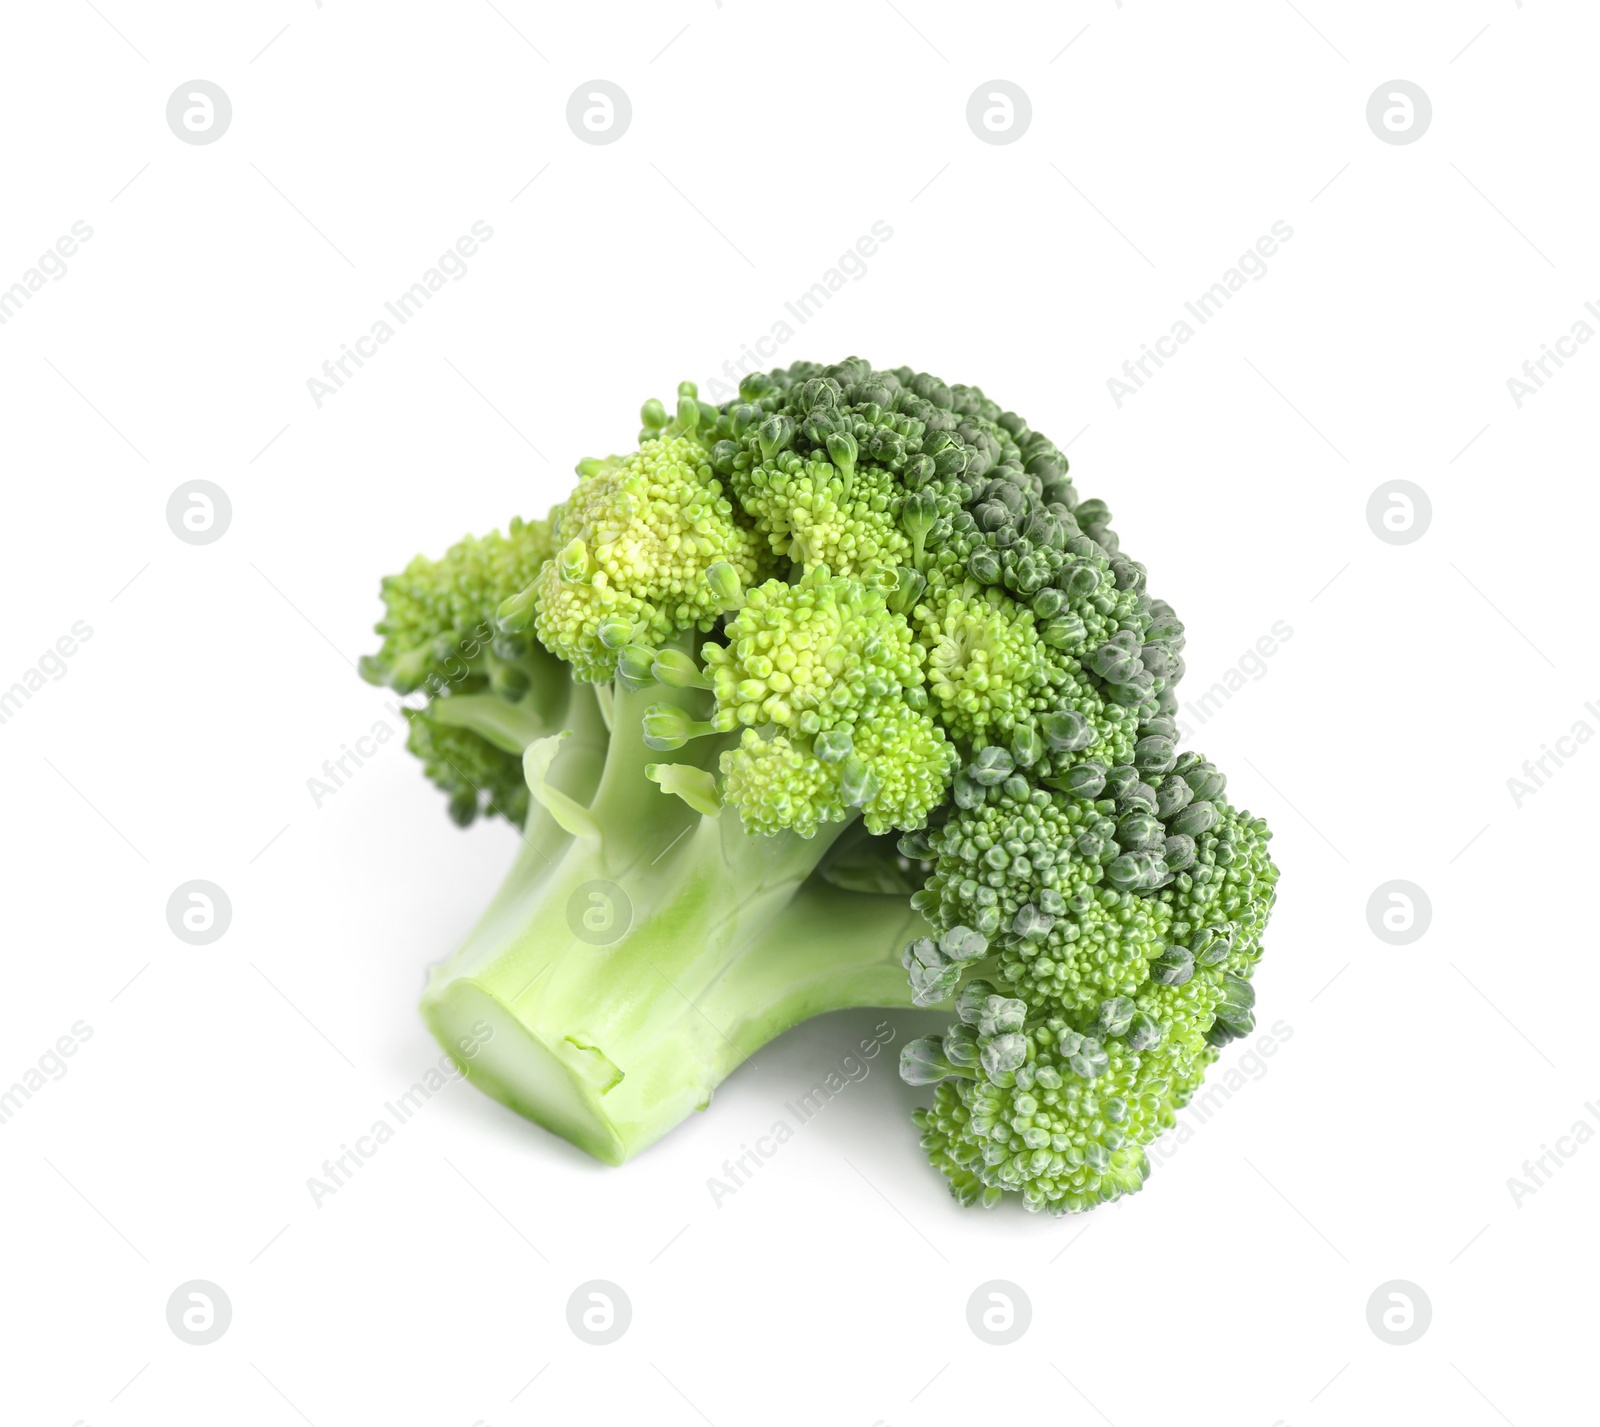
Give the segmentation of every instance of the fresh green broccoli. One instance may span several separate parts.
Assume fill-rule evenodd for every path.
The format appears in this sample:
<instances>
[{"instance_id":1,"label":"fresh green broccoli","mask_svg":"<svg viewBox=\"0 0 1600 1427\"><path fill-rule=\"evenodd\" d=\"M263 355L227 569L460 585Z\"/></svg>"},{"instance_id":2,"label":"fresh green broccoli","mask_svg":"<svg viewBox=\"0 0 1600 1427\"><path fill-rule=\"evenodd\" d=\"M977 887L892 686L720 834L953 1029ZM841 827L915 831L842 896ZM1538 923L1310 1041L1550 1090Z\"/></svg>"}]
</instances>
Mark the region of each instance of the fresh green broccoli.
<instances>
[{"instance_id":1,"label":"fresh green broccoli","mask_svg":"<svg viewBox=\"0 0 1600 1427\"><path fill-rule=\"evenodd\" d=\"M464 827L480 814L498 813L521 825L527 815L529 794L522 773L522 751L531 740L562 729L574 690L564 666L533 640L499 631L494 614L500 602L526 589L554 553L551 520L512 520L507 534L463 539L436 562L417 556L401 575L386 577L381 588L387 611L375 630L384 638L379 653L362 657L360 672L368 681L427 698L423 706L404 709L409 726L408 746L423 762L428 776L448 794L451 818Z\"/></svg>"},{"instance_id":2,"label":"fresh green broccoli","mask_svg":"<svg viewBox=\"0 0 1600 1427\"><path fill-rule=\"evenodd\" d=\"M1253 973L1277 880L1264 823L1228 803L1217 768L1176 743L1184 627L1121 549L1104 502L1078 499L1059 448L975 388L853 359L746 376L737 399L715 408L684 382L673 414L647 401L636 452L578 463L578 487L546 518L459 545L384 582L383 646L363 675L412 696L410 744L462 823L491 812L519 826L524 850L478 927L430 977L423 1017L482 1089L605 1161L619 1164L709 1102L718 1083L765 1042L801 1020L838 1008L955 1005L956 1023L903 1048L902 1078L936 1088L917 1118L924 1148L962 1203L994 1204L1012 1190L1029 1209L1076 1212L1140 1188L1150 1166L1143 1148L1169 1127L1225 1044L1253 1030Z\"/></svg>"}]
</instances>

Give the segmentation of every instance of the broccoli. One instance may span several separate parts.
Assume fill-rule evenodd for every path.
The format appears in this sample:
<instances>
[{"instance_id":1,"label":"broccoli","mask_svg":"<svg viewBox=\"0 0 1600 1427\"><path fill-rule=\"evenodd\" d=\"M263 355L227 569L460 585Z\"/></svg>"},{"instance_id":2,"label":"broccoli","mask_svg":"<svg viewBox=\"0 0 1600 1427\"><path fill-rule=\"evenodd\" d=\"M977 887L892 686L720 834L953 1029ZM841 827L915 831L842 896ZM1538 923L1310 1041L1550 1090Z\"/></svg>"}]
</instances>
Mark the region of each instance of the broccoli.
<instances>
[{"instance_id":1,"label":"broccoli","mask_svg":"<svg viewBox=\"0 0 1600 1427\"><path fill-rule=\"evenodd\" d=\"M915 1117L925 1151L961 1203L996 1204L1010 1191L1030 1210L1077 1212L1138 1189L1150 1170L1144 1147L1171 1125L1224 1045L1254 1029L1251 977L1276 889L1266 824L1226 800L1224 776L1198 753L1176 748L1184 626L1121 549L1104 502L1079 499L1059 448L975 388L853 359L746 375L735 400L713 407L683 382L674 413L648 400L634 453L578 462L576 488L546 517L458 545L383 582L382 649L362 662L363 677L409 696L410 743L459 824L497 815L519 828L523 846L501 891L467 939L431 973L421 1012L445 1048L476 1047L462 1068L484 1091L607 1163L622 1163L709 1102L718 1083L769 1039L834 1008L954 1005L955 1023L903 1047L901 1077L933 1092Z\"/></svg>"}]
</instances>

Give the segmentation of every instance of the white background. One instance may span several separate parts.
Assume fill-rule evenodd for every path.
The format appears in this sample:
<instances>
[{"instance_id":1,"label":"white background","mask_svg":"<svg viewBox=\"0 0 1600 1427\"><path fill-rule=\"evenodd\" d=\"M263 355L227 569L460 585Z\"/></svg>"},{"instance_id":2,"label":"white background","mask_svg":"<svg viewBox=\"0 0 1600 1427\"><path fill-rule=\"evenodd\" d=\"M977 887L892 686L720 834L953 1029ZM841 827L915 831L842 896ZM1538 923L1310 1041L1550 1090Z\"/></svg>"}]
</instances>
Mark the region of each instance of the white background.
<instances>
[{"instance_id":1,"label":"white background","mask_svg":"<svg viewBox=\"0 0 1600 1427\"><path fill-rule=\"evenodd\" d=\"M1506 780L1581 719L1595 729L1592 400L1600 353L1585 347L1519 408L1505 383L1600 300L1593 170L1597 16L1573 2L942 5L934 2L597 6L61 3L5 11L3 285L82 219L94 236L0 331L6 504L0 687L20 678L79 619L94 633L0 731L8 973L0 1007L1 1086L82 1020L93 1036L0 1131L5 1213L0 1417L23 1424L506 1424L557 1421L948 1423L1024 1418L1073 1424L1579 1421L1589 1407L1598 1148L1585 1143L1518 1203L1507 1181L1580 1119L1600 1125L1591 887L1599 748L1588 743L1517 807ZM1281 620L1293 635L1195 734L1240 801L1271 818L1284 881L1257 984L1260 1021L1292 1032L1135 1197L1076 1220L958 1209L922 1158L887 1054L720 1207L706 1182L880 1018L867 1012L807 1025L736 1073L708 1112L623 1170L602 1168L461 1084L437 1098L320 1208L305 1184L438 1054L413 1011L424 973L472 923L514 852L504 825L457 831L397 739L318 809L306 780L388 712L356 674L386 570L562 496L577 457L628 448L641 399L715 376L878 219L894 234L780 358L864 356L980 385L1070 449L1079 491L1109 500L1125 544L1188 623L1191 700ZM480 218L495 235L424 311L319 410L305 383ZM1120 409L1106 383L1279 219L1294 230L1267 268ZM597 76L626 89L633 125L611 146L580 144L564 120L568 95ZM197 76L228 92L233 124L210 146L181 144L164 122L168 95ZM221 941L194 948L168 931L167 897L194 877L225 888L234 918ZM964 119L969 94L999 76L1029 93L1033 124L1015 144L981 144ZM591 1278L622 1286L634 1321L614 1346L585 1345L566 1326L567 1296ZM1418 143L1380 143L1364 118L1369 94L1399 76L1429 93L1434 120ZM200 1348L168 1330L167 1296L190 1278L221 1284L234 1308L228 1333ZM183 544L166 525L168 495L198 477L229 493L233 522L214 545ZM967 1297L991 1278L1023 1288L1033 1324L1012 1347L985 1345L966 1326ZM1388 545L1367 526L1368 496L1397 477L1429 493L1432 525L1414 544ZM1369 1296L1392 1278L1420 1285L1434 1313L1420 1341L1392 1347L1367 1326ZM1426 889L1431 927L1399 948L1368 929L1368 896L1397 877Z\"/></svg>"}]
</instances>

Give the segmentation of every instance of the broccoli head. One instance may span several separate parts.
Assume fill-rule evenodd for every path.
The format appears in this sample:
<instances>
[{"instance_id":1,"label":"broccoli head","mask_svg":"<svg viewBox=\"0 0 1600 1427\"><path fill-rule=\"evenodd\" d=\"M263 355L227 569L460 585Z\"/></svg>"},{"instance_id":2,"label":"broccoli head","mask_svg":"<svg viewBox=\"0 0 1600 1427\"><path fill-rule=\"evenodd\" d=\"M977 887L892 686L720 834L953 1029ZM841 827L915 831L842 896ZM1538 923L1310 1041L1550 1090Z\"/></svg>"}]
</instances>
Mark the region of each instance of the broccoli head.
<instances>
[{"instance_id":1,"label":"broccoli head","mask_svg":"<svg viewBox=\"0 0 1600 1427\"><path fill-rule=\"evenodd\" d=\"M1079 499L1060 448L976 388L854 359L747 375L736 399L713 407L682 383L674 412L646 401L636 451L577 463L578 485L548 517L458 545L383 582L382 649L362 664L365 677L412 696L410 744L460 823L494 812L519 828L524 850L483 922L431 976L423 1016L482 1089L608 1162L622 1162L708 1102L723 1077L769 1039L800 1020L841 1006L953 1006L950 1028L904 1046L900 1074L933 1095L915 1116L924 1149L962 1203L996 1204L1010 1192L1031 1210L1078 1212L1139 1188L1150 1170L1144 1147L1169 1127L1226 1043L1253 1030L1253 973L1277 883L1266 824L1228 801L1221 772L1177 741L1175 689L1183 674L1184 626L1122 549L1104 502Z\"/></svg>"}]
</instances>

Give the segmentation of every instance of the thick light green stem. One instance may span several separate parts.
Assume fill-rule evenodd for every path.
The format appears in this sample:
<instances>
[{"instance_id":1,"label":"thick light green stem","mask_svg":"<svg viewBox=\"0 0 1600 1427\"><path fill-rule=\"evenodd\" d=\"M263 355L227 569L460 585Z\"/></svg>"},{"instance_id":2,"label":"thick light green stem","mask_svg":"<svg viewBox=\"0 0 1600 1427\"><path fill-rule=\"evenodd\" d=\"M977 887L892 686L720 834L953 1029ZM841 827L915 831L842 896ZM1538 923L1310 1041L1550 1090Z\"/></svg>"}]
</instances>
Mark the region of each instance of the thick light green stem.
<instances>
[{"instance_id":1,"label":"thick light green stem","mask_svg":"<svg viewBox=\"0 0 1600 1427\"><path fill-rule=\"evenodd\" d=\"M732 811L707 819L643 779L643 766L655 758L635 733L638 695L617 694L610 748L592 805L602 836L570 836L540 811L531 819L520 858L480 923L447 962L434 969L421 1009L430 1027L483 1090L608 1163L622 1163L706 1103L721 1080L769 1039L810 1016L845 1007L911 1005L899 949L923 927L903 897L845 892L812 876L841 825L811 839L749 837Z\"/></svg>"}]
</instances>

